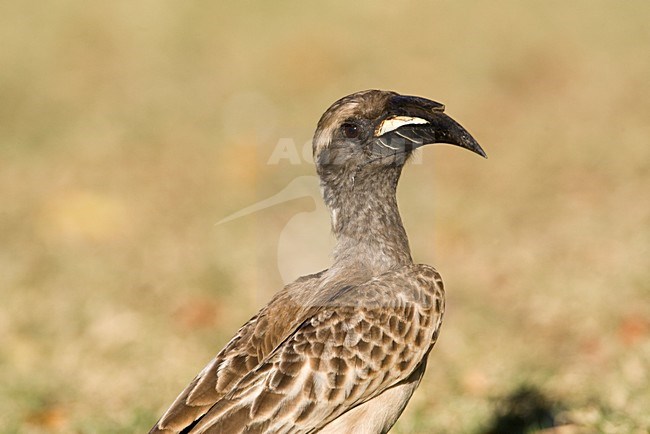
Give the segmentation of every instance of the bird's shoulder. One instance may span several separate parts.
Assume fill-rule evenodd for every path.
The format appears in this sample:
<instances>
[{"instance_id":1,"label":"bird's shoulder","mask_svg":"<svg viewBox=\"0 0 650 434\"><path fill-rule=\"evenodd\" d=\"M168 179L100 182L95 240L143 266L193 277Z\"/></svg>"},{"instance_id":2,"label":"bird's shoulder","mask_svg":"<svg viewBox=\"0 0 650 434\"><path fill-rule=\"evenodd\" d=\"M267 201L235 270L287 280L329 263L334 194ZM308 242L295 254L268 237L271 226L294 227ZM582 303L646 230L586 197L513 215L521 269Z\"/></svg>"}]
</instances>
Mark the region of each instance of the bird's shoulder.
<instances>
[{"instance_id":1,"label":"bird's shoulder","mask_svg":"<svg viewBox=\"0 0 650 434\"><path fill-rule=\"evenodd\" d=\"M425 304L433 302L435 298L440 297L444 295L444 287L441 276L434 267L424 264L412 264L390 271L372 279L368 282L368 286L376 288L376 291L384 293L391 293L404 296L408 300L417 302L421 302Z\"/></svg>"}]
</instances>

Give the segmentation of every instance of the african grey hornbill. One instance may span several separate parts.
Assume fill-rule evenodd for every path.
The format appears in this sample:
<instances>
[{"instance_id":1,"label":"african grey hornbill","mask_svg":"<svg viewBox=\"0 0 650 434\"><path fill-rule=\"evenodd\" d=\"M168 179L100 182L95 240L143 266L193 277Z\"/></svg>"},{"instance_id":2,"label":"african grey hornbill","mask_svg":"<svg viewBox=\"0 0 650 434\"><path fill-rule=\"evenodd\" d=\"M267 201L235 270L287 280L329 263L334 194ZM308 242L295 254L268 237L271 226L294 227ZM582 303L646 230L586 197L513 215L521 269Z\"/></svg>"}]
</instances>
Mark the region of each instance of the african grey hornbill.
<instances>
[{"instance_id":1,"label":"african grey hornbill","mask_svg":"<svg viewBox=\"0 0 650 434\"><path fill-rule=\"evenodd\" d=\"M313 141L314 157L325 201L331 213L332 229L336 239L332 267L319 273L302 277L285 287L245 325L177 398L152 429L150 433L360 433L365 434L386 433L395 423L422 378L429 353L437 338L444 310L444 294L440 275L430 266L413 263L396 202L396 189L402 168L414 149L426 144L445 143L461 146L485 157L483 150L467 131L443 112L444 105L426 99L378 90L369 90L352 94L335 102L321 117Z\"/></svg>"}]
</instances>

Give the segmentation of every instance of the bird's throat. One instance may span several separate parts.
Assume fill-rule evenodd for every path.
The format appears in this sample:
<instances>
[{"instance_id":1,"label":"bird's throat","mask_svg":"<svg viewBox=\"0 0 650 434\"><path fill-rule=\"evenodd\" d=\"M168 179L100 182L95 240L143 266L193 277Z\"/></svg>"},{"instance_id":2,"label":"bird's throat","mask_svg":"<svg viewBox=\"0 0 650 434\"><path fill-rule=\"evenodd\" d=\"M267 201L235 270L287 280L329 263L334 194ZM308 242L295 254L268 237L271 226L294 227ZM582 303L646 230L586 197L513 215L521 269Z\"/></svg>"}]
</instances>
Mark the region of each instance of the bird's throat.
<instances>
[{"instance_id":1,"label":"bird's throat","mask_svg":"<svg viewBox=\"0 0 650 434\"><path fill-rule=\"evenodd\" d=\"M412 263L408 239L399 212L396 199L396 189L401 167L376 173L342 180L334 184L323 182L323 196L332 216L332 229L337 241L333 253L335 265L341 265L368 268L372 275L380 274L391 269Z\"/></svg>"}]
</instances>

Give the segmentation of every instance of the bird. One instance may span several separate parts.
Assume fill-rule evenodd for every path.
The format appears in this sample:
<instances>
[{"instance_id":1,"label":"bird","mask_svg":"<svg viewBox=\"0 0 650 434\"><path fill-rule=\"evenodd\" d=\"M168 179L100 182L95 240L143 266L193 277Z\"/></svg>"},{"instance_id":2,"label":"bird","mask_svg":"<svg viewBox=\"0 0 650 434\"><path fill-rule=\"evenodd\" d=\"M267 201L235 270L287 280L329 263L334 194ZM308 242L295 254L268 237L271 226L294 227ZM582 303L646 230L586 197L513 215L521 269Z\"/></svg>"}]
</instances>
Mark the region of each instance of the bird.
<instances>
[{"instance_id":1,"label":"bird","mask_svg":"<svg viewBox=\"0 0 650 434\"><path fill-rule=\"evenodd\" d=\"M397 205L396 190L402 170L415 149L427 144L444 143L459 146L487 158L482 148L467 130L445 113L443 104L425 98L372 89L350 94L333 103L320 118L312 141L314 160L324 201L330 213L332 230L335 240L330 267L314 274L303 276L285 286L247 322L180 394L151 429L150 433L273 434L338 434L347 433L370 434L387 433L399 418L422 379L429 355L439 335L445 304L442 278L432 266L414 263Z\"/></svg>"}]
</instances>

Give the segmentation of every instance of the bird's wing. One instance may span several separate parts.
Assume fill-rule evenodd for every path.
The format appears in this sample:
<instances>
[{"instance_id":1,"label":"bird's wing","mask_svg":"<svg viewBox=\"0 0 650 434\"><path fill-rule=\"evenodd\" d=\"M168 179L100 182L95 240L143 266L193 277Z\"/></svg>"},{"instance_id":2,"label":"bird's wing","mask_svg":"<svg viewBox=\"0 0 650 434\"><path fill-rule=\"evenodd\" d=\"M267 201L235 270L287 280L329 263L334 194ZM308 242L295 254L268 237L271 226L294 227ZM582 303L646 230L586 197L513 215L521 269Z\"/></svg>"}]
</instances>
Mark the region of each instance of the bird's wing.
<instances>
[{"instance_id":1,"label":"bird's wing","mask_svg":"<svg viewBox=\"0 0 650 434\"><path fill-rule=\"evenodd\" d=\"M290 334L300 322L304 306L300 305L291 294L298 286L308 288L310 283L317 279L318 274L301 278L277 294L266 307L240 328L234 337L194 379L176 399L151 430L150 434L159 433L174 434L185 432L218 401L235 387L244 376L250 372Z\"/></svg>"},{"instance_id":2,"label":"bird's wing","mask_svg":"<svg viewBox=\"0 0 650 434\"><path fill-rule=\"evenodd\" d=\"M413 265L375 278L362 285L346 287L308 318L256 367L239 381L231 392L218 401L188 432L193 433L309 433L314 432L352 408L375 397L388 388L407 378L424 360L436 339L444 307L442 284L438 275L432 267Z\"/></svg>"}]
</instances>

